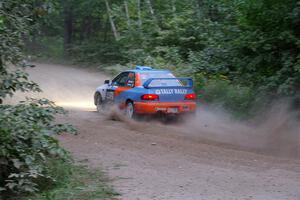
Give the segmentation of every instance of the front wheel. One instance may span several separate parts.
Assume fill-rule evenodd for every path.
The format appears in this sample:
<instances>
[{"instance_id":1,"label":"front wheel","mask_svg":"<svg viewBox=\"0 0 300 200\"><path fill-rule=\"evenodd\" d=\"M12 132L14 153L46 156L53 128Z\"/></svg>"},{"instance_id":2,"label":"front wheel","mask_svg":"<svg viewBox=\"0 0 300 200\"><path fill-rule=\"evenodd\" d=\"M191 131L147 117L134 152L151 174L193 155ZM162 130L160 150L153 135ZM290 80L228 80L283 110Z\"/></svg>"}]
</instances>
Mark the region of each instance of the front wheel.
<instances>
[{"instance_id":1,"label":"front wheel","mask_svg":"<svg viewBox=\"0 0 300 200\"><path fill-rule=\"evenodd\" d=\"M96 104L97 110L100 114L101 113L104 111L104 102L103 102L101 94L98 94L96 98Z\"/></svg>"}]
</instances>

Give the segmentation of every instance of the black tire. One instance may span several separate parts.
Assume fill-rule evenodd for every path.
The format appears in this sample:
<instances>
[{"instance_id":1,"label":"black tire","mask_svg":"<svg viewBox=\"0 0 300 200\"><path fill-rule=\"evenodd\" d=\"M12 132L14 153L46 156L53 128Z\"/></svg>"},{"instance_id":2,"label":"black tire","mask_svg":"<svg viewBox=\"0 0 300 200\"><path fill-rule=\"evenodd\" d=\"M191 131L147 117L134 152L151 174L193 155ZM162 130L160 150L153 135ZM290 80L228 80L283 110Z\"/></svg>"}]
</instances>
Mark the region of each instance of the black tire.
<instances>
[{"instance_id":1,"label":"black tire","mask_svg":"<svg viewBox=\"0 0 300 200\"><path fill-rule=\"evenodd\" d=\"M125 111L125 116L130 119L136 119L137 114L136 114L134 106L134 103L131 101L127 101Z\"/></svg>"},{"instance_id":2,"label":"black tire","mask_svg":"<svg viewBox=\"0 0 300 200\"><path fill-rule=\"evenodd\" d=\"M102 99L102 97L100 93L97 93L96 95L95 102L97 109L98 112L101 113L104 111L104 103Z\"/></svg>"}]
</instances>

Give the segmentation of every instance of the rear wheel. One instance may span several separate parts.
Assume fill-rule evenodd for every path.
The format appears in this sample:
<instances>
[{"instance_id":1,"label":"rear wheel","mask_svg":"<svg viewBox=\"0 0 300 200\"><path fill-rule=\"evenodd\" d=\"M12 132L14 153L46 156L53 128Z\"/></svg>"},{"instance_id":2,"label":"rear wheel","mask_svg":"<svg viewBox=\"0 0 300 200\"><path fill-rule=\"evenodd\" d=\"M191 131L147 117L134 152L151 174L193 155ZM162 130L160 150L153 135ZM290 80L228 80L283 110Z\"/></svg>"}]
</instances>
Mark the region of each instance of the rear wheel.
<instances>
[{"instance_id":1,"label":"rear wheel","mask_svg":"<svg viewBox=\"0 0 300 200\"><path fill-rule=\"evenodd\" d=\"M126 105L125 113L126 117L130 118L131 119L135 118L136 115L133 102L132 101L128 101Z\"/></svg>"}]
</instances>

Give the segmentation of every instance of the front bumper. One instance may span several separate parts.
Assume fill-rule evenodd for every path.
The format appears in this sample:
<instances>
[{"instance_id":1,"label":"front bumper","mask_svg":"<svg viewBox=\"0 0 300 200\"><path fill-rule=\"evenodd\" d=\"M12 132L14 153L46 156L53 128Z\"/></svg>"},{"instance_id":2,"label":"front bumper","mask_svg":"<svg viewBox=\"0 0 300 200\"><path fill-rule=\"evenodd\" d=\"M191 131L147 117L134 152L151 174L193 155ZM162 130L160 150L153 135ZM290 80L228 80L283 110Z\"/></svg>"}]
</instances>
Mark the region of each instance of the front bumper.
<instances>
[{"instance_id":1,"label":"front bumper","mask_svg":"<svg viewBox=\"0 0 300 200\"><path fill-rule=\"evenodd\" d=\"M195 112L196 110L196 102L192 102L185 101L187 102L135 102L134 104L135 108L135 112L139 114L154 114L158 113L173 114L178 114Z\"/></svg>"}]
</instances>

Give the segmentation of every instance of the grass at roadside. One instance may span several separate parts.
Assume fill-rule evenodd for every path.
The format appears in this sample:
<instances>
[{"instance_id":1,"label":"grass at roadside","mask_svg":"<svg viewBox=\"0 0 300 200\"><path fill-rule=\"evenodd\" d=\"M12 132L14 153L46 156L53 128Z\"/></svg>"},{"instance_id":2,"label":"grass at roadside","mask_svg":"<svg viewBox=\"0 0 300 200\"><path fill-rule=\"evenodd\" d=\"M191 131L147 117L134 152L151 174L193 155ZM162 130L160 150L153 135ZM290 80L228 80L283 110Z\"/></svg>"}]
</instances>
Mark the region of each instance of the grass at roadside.
<instances>
[{"instance_id":1,"label":"grass at roadside","mask_svg":"<svg viewBox=\"0 0 300 200\"><path fill-rule=\"evenodd\" d=\"M40 192L33 195L22 198L22 200L28 199L33 200L91 200L95 199L99 200L104 199L114 199L119 194L109 185L109 181L101 171L88 169L86 166L79 165L75 165L71 163L53 161L51 168L50 166L51 173L55 174L56 180L55 184L49 185L45 184L44 189Z\"/></svg>"}]
</instances>

